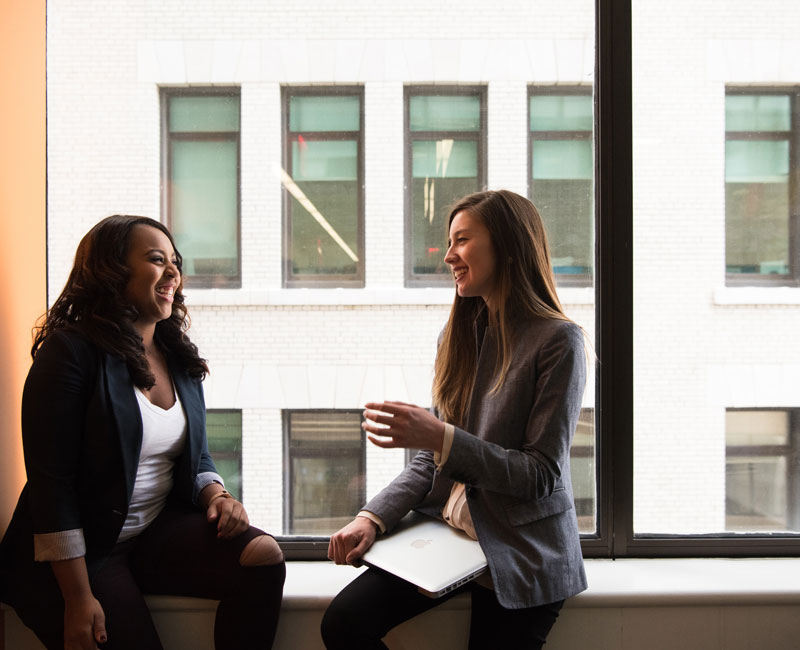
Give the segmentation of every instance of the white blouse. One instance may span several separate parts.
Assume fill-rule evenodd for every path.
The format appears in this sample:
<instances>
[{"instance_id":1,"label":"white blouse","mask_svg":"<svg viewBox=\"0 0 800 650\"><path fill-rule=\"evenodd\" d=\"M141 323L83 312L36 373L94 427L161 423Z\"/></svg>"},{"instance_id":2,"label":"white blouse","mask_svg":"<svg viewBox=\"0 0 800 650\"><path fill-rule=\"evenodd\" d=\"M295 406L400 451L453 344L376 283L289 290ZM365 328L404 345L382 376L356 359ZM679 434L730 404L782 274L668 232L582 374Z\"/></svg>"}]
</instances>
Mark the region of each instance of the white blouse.
<instances>
[{"instance_id":1,"label":"white blouse","mask_svg":"<svg viewBox=\"0 0 800 650\"><path fill-rule=\"evenodd\" d=\"M186 438L186 418L177 394L173 406L166 410L154 404L136 387L135 392L140 409L143 427L143 436L138 468L127 516L118 539L121 542L132 538L144 531L163 509L173 485L173 471L176 459L182 453Z\"/></svg>"}]
</instances>

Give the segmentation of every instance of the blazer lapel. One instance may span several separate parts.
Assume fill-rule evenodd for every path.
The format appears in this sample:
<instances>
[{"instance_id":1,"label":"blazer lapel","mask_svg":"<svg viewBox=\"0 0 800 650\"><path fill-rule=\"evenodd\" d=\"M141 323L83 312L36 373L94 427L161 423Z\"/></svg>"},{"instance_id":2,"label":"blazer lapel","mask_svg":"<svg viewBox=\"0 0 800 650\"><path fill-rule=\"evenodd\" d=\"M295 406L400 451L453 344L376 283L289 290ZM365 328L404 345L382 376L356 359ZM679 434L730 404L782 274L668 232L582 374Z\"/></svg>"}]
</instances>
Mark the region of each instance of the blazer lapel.
<instances>
[{"instance_id":1,"label":"blazer lapel","mask_svg":"<svg viewBox=\"0 0 800 650\"><path fill-rule=\"evenodd\" d=\"M103 362L106 390L108 396L109 408L119 439L123 469L129 502L132 494L139 461L142 443L142 422L139 408L134 391L133 383L124 360L108 354L103 354Z\"/></svg>"},{"instance_id":2,"label":"blazer lapel","mask_svg":"<svg viewBox=\"0 0 800 650\"><path fill-rule=\"evenodd\" d=\"M202 451L202 439L205 413L198 392L196 383L184 372L169 363L170 372L178 395L181 401L186 419L187 427L186 445L176 467L176 485L186 484L193 485L195 471L199 464L200 455Z\"/></svg>"}]
</instances>

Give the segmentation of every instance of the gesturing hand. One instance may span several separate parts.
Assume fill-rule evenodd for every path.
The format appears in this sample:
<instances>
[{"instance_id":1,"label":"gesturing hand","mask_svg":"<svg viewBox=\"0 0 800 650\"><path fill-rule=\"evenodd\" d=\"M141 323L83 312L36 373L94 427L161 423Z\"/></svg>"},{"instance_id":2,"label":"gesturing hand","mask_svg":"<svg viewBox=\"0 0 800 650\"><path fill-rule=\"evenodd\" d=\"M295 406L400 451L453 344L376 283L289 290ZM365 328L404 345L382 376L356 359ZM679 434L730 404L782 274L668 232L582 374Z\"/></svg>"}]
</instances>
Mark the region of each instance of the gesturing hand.
<instances>
[{"instance_id":1,"label":"gesturing hand","mask_svg":"<svg viewBox=\"0 0 800 650\"><path fill-rule=\"evenodd\" d=\"M362 423L362 428L373 435L367 436L372 443L382 448L397 448L425 449L441 452L444 438L444 424L426 409L401 402L387 401L380 403L367 403L364 415L366 421Z\"/></svg>"},{"instance_id":2,"label":"gesturing hand","mask_svg":"<svg viewBox=\"0 0 800 650\"><path fill-rule=\"evenodd\" d=\"M364 517L356 517L355 519L330 537L328 553L328 558L332 560L337 564L352 564L363 556L373 543L377 534L376 525L370 520Z\"/></svg>"}]
</instances>

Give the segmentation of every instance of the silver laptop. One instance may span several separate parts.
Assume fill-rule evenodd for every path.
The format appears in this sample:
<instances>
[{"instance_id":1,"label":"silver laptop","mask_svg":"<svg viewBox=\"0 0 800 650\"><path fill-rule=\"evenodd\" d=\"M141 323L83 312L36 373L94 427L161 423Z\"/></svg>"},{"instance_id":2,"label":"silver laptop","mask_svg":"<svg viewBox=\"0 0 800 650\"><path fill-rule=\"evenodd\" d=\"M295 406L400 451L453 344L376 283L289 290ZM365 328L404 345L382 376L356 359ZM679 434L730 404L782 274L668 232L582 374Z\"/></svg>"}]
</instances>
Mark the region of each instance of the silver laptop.
<instances>
[{"instance_id":1,"label":"silver laptop","mask_svg":"<svg viewBox=\"0 0 800 650\"><path fill-rule=\"evenodd\" d=\"M416 512L411 512L402 519L391 533L379 537L362 558L364 564L384 570L417 586L420 592L432 598L437 598L453 590L478 576L487 569L486 558L478 542L442 521Z\"/></svg>"}]
</instances>

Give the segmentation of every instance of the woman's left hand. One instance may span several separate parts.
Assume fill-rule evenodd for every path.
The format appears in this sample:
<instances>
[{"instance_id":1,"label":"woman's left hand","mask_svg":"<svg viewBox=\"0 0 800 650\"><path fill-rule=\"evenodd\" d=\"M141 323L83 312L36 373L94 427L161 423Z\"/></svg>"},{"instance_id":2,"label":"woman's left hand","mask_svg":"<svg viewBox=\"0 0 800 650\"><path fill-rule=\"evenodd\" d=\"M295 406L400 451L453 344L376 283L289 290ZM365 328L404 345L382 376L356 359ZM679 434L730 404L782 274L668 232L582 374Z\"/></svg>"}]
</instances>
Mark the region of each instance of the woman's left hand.
<instances>
[{"instance_id":1,"label":"woman's left hand","mask_svg":"<svg viewBox=\"0 0 800 650\"><path fill-rule=\"evenodd\" d=\"M213 500L208 507L206 513L207 519L210 523L217 522L218 537L224 539L231 539L236 537L245 531L249 526L249 519L242 503L232 498L222 498L221 497Z\"/></svg>"},{"instance_id":2,"label":"woman's left hand","mask_svg":"<svg viewBox=\"0 0 800 650\"><path fill-rule=\"evenodd\" d=\"M427 410L417 406L401 402L388 401L380 403L367 403L364 415L366 420L361 427L372 435L367 436L374 445L385 448L395 448L426 449L441 453L444 437L444 423Z\"/></svg>"}]
</instances>

